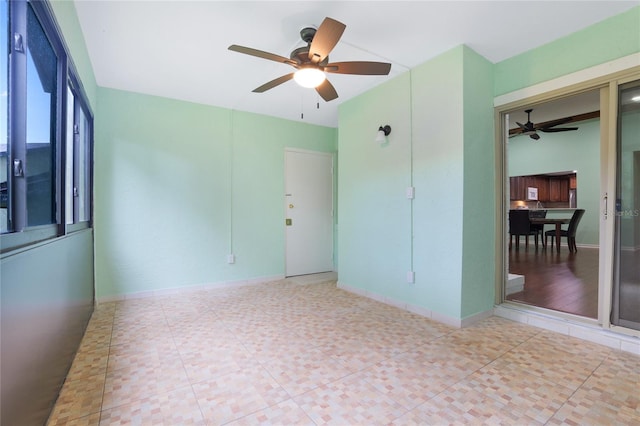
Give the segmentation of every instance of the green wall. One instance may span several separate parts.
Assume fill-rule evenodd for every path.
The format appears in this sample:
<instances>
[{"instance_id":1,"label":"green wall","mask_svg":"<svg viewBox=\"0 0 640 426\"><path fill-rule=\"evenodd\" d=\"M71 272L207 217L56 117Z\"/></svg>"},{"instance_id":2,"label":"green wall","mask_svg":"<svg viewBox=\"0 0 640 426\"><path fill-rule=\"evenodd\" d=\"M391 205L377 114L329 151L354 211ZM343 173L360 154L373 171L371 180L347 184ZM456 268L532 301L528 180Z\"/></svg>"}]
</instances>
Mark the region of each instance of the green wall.
<instances>
[{"instance_id":1,"label":"green wall","mask_svg":"<svg viewBox=\"0 0 640 426\"><path fill-rule=\"evenodd\" d=\"M98 92L98 110L95 128L95 197L96 291L99 299L170 288L284 275L284 148L294 147L335 153L337 129L323 127L169 99L101 88ZM228 265L225 258L232 253L236 255L236 264Z\"/></svg>"},{"instance_id":2,"label":"green wall","mask_svg":"<svg viewBox=\"0 0 640 426\"><path fill-rule=\"evenodd\" d=\"M339 240L340 284L371 295L430 312L435 318L454 322L493 307L493 269L491 255L469 255L475 251L494 246L492 194L493 124L491 65L469 48L460 46L342 105L340 109L339 163ZM390 123L392 130L388 143L381 146L373 142L375 128ZM406 186L415 186L416 199L408 200L405 194ZM415 270L415 283L407 283L406 273ZM463 298L463 290L483 297ZM470 204L475 206L473 212L464 210ZM478 225L483 228L481 232L473 231ZM472 228L467 235L462 228ZM479 189L486 199L476 193ZM484 213L480 216L475 207Z\"/></svg>"},{"instance_id":3,"label":"green wall","mask_svg":"<svg viewBox=\"0 0 640 426\"><path fill-rule=\"evenodd\" d=\"M495 64L495 95L500 95L577 71L640 52L640 5L628 11L547 44Z\"/></svg>"},{"instance_id":4,"label":"green wall","mask_svg":"<svg viewBox=\"0 0 640 426\"><path fill-rule=\"evenodd\" d=\"M578 130L573 132L551 133L543 133L539 141L534 141L528 137L522 136L511 138L507 146L508 170L509 176L518 176L577 170L577 207L585 210L585 214L582 219L576 235L577 244L597 246L599 242L600 165L600 120L596 119L577 123Z\"/></svg>"},{"instance_id":5,"label":"green wall","mask_svg":"<svg viewBox=\"0 0 640 426\"><path fill-rule=\"evenodd\" d=\"M493 186L495 179L495 149L493 120L494 112L488 101L492 99L493 87L493 65L471 49L466 48L464 59L464 99L464 172L463 237L462 302L462 319L493 306L495 290L491 284L495 283L496 267L495 254L492 249L496 240L495 218L496 212L495 208L496 196Z\"/></svg>"}]
</instances>

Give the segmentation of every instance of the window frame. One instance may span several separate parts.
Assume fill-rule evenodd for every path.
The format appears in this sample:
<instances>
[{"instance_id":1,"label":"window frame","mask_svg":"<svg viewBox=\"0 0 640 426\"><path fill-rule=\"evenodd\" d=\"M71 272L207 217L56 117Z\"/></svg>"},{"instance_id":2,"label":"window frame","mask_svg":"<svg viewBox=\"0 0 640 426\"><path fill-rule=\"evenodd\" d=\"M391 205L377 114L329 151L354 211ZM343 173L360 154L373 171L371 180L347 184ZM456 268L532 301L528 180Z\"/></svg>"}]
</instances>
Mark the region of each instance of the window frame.
<instances>
[{"instance_id":1,"label":"window frame","mask_svg":"<svg viewBox=\"0 0 640 426\"><path fill-rule=\"evenodd\" d=\"M87 99L86 93L72 60L50 5L46 0L8 0L8 82L7 163L8 171L7 182L9 199L7 205L7 230L0 239L0 254L9 251L92 227L93 219L93 140L94 116ZM45 225L29 226L27 222L27 177L13 177L12 167L14 159L22 160L26 165L27 143L26 135L27 54L28 37L27 32L27 18L30 6L57 57L57 65L55 115L54 152L52 163L54 215L55 223ZM73 159L67 159L67 134L75 130L67 128L67 91L69 87L74 96L73 124L77 124L80 115L74 112L82 110L87 122L88 139L85 159L81 163L85 168L86 199L88 214L85 220L78 220L78 197L73 197L73 219L67 224L66 164L68 160L73 161L73 170L77 170L78 152L74 136ZM14 44L14 34L21 34L24 48L19 51ZM73 185L78 187L77 177L74 171Z\"/></svg>"}]
</instances>

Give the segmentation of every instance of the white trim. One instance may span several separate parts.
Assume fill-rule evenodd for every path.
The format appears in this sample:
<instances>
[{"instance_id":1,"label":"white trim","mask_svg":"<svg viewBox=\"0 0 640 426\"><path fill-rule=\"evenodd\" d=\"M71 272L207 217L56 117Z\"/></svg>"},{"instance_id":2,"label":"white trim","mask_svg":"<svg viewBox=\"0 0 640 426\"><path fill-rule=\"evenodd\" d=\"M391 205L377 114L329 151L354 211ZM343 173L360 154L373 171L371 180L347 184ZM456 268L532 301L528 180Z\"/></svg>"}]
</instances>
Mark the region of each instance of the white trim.
<instances>
[{"instance_id":1,"label":"white trim","mask_svg":"<svg viewBox=\"0 0 640 426\"><path fill-rule=\"evenodd\" d=\"M497 107L556 90L562 89L569 86L630 69L634 67L640 66L640 53L635 53L624 57L575 72L531 86L498 96L494 98L494 106Z\"/></svg>"},{"instance_id":2,"label":"white trim","mask_svg":"<svg viewBox=\"0 0 640 426\"><path fill-rule=\"evenodd\" d=\"M570 336L634 354L640 356L640 338L636 336L625 335L604 329L597 324L588 322L578 323L567 318L560 318L555 315L546 314L541 312L534 312L528 309L521 309L512 305L503 304L499 305L494 308L494 314L500 317L547 330Z\"/></svg>"},{"instance_id":3,"label":"white trim","mask_svg":"<svg viewBox=\"0 0 640 426\"><path fill-rule=\"evenodd\" d=\"M171 295L187 294L204 290L220 288L234 287L256 285L263 284L269 282L281 280L285 278L284 274L274 276L260 277L243 280L224 281L194 285L139 292L125 294L113 296L108 296L96 298L96 303L99 304L127 300L149 298Z\"/></svg>"}]
</instances>

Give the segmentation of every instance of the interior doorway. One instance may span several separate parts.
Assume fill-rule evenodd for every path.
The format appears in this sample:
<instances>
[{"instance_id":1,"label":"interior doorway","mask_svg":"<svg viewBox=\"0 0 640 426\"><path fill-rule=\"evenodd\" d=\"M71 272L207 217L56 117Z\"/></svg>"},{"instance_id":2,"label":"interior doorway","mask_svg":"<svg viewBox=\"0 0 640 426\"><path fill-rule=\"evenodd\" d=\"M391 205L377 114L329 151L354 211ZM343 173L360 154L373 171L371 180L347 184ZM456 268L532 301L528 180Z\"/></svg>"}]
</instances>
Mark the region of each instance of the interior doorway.
<instances>
[{"instance_id":1,"label":"interior doorway","mask_svg":"<svg viewBox=\"0 0 640 426\"><path fill-rule=\"evenodd\" d=\"M332 271L333 267L333 156L329 153L295 149L285 149L285 245L285 276L294 276Z\"/></svg>"},{"instance_id":2,"label":"interior doorway","mask_svg":"<svg viewBox=\"0 0 640 426\"><path fill-rule=\"evenodd\" d=\"M508 277L505 287L505 300L597 320L599 311L600 187L601 168L600 89L594 89L581 93L519 106L505 113L509 135L505 135L505 157L507 180L507 218L510 210L525 210L529 219L526 232L515 228L513 233L507 219L508 235L520 244L507 244L505 258L508 265ZM576 210L586 210L576 225L574 235L565 235ZM555 243L556 225L559 221L562 232L561 245ZM569 243L575 237L576 249L571 249Z\"/></svg>"}]
</instances>

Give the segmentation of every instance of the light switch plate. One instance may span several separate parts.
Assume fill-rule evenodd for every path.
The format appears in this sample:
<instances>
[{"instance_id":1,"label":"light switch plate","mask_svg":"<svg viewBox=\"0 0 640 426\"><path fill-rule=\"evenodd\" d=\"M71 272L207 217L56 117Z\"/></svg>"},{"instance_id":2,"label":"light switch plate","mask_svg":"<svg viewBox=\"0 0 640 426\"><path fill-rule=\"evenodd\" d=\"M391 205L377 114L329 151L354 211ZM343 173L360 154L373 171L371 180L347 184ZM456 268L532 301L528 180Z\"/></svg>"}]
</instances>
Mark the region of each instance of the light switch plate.
<instances>
[{"instance_id":1,"label":"light switch plate","mask_svg":"<svg viewBox=\"0 0 640 426\"><path fill-rule=\"evenodd\" d=\"M409 199L414 199L415 195L415 187L409 186L411 187L407 187L406 192L406 197Z\"/></svg>"}]
</instances>

